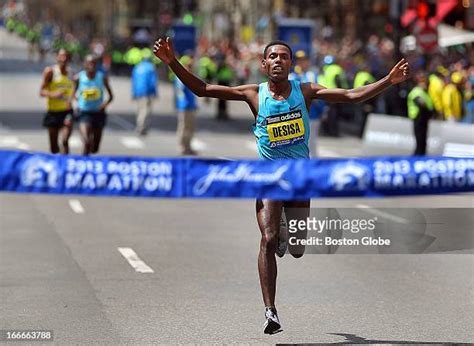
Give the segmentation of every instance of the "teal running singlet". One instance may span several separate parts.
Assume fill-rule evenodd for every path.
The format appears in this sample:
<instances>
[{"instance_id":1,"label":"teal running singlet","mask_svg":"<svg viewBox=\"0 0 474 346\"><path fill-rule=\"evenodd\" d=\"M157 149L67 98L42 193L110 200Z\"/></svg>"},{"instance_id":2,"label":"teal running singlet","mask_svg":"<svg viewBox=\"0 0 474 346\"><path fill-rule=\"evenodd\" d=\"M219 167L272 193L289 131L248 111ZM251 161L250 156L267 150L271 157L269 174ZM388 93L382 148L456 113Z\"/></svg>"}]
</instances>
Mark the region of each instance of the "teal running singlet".
<instances>
[{"instance_id":1,"label":"teal running singlet","mask_svg":"<svg viewBox=\"0 0 474 346\"><path fill-rule=\"evenodd\" d=\"M271 95L268 88L268 83L261 83L259 86L259 110L254 128L254 133L256 137L257 147L260 158L272 160L281 159L290 159L309 158L309 152L308 143L310 134L309 117L304 98L300 86L300 82L294 80L290 80L291 86L291 92L288 98L284 100L275 100Z\"/></svg>"}]
</instances>

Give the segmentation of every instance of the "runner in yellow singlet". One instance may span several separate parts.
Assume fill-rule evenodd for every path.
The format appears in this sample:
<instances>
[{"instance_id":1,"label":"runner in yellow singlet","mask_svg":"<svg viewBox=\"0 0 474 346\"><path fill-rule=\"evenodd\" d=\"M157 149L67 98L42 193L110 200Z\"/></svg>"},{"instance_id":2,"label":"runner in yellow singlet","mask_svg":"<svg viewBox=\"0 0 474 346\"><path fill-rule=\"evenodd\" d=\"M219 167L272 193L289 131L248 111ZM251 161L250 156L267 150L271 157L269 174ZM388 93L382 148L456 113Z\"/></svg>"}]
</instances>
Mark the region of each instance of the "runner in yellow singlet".
<instances>
[{"instance_id":1,"label":"runner in yellow singlet","mask_svg":"<svg viewBox=\"0 0 474 346\"><path fill-rule=\"evenodd\" d=\"M50 148L51 153L56 153L60 152L65 154L69 153L69 149L68 142L72 131L73 121L73 112L71 102L74 88L74 84L68 67L69 59L69 54L65 49L59 49L57 56L57 65L46 67L43 73L43 78L40 91L40 97L47 97L47 111L43 120L43 126L48 128ZM61 147L58 142L59 132L62 133Z\"/></svg>"}]
</instances>

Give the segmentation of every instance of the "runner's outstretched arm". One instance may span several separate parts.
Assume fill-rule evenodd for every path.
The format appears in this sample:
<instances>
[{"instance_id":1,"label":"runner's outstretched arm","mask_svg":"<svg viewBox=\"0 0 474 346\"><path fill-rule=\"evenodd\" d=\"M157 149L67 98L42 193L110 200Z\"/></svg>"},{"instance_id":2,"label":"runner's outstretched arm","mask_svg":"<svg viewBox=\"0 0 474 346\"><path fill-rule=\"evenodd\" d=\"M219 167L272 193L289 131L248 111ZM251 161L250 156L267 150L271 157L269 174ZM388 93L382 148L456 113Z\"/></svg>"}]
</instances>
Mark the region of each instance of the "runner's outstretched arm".
<instances>
[{"instance_id":1,"label":"runner's outstretched arm","mask_svg":"<svg viewBox=\"0 0 474 346\"><path fill-rule=\"evenodd\" d=\"M356 103L363 102L376 96L386 90L391 86L405 81L409 75L409 64L405 59L401 59L392 69L388 75L376 82L354 89L346 89L334 88L328 89L316 83L306 83L303 87L305 95L311 99L319 99L330 102L347 103Z\"/></svg>"},{"instance_id":2,"label":"runner's outstretched arm","mask_svg":"<svg viewBox=\"0 0 474 346\"><path fill-rule=\"evenodd\" d=\"M161 38L156 41L155 42L153 50L155 56L157 57L170 67L179 79L195 94L200 97L210 97L228 100L239 100L249 102L258 95L258 85L254 84L244 85L233 87L219 85L215 85L206 83L182 66L176 58L171 39L167 36L165 40Z\"/></svg>"}]
</instances>

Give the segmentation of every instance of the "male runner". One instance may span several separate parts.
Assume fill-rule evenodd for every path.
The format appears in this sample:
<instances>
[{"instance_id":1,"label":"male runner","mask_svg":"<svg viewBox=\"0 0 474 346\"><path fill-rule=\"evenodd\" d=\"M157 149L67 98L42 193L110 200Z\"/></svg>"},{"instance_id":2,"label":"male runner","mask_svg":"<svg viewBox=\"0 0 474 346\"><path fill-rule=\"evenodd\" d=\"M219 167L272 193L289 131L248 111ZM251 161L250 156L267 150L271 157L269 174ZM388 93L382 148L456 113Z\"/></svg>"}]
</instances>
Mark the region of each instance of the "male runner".
<instances>
[{"instance_id":1,"label":"male runner","mask_svg":"<svg viewBox=\"0 0 474 346\"><path fill-rule=\"evenodd\" d=\"M77 119L78 119L80 132L83 140L83 155L87 155L98 152L102 136L103 129L106 123L106 107L113 101L113 94L107 76L102 72L97 70L97 59L92 55L86 55L84 62L84 70L79 73L75 78L75 97L77 100L79 113ZM107 90L109 96L107 101L104 102L104 91Z\"/></svg>"},{"instance_id":2,"label":"male runner","mask_svg":"<svg viewBox=\"0 0 474 346\"><path fill-rule=\"evenodd\" d=\"M66 50L60 49L57 54L57 65L46 67L43 73L43 78L40 90L40 97L47 97L47 112L43 120L43 126L48 128L50 148L51 153L56 153L60 152L64 154L69 153L68 141L72 131L73 119L73 115L72 106L70 101L73 93L74 85L68 65L69 61L69 55ZM58 136L61 129L62 134L61 149L58 143Z\"/></svg>"},{"instance_id":3,"label":"male runner","mask_svg":"<svg viewBox=\"0 0 474 346\"><path fill-rule=\"evenodd\" d=\"M308 110L312 100L320 99L329 102L342 102L351 103L362 102L375 96L394 84L402 82L408 78L409 64L403 59L397 63L386 77L372 84L349 90L336 88L327 89L316 83L302 83L287 80L292 62L292 50L284 41L272 41L265 47L261 64L269 79L267 83L244 85L233 87L205 83L180 64L175 56L171 40L168 38L155 41L154 54L170 67L180 80L198 96L244 101L248 104L256 120L254 132L256 137L259 156L263 159L309 159L308 141L309 137L309 119ZM275 306L275 297L277 268L275 254L277 247L282 211L284 207L287 219L306 218L309 214L310 200L294 201L280 201L263 199L256 202L257 221L262 235L258 260L258 268L264 303L266 308L265 315L264 333L271 334L279 331L281 327ZM295 257L302 257L305 247L289 245L289 252ZM305 238L305 232L301 232L298 237ZM286 208L291 208L291 216ZM292 127L291 131L284 130Z\"/></svg>"}]
</instances>

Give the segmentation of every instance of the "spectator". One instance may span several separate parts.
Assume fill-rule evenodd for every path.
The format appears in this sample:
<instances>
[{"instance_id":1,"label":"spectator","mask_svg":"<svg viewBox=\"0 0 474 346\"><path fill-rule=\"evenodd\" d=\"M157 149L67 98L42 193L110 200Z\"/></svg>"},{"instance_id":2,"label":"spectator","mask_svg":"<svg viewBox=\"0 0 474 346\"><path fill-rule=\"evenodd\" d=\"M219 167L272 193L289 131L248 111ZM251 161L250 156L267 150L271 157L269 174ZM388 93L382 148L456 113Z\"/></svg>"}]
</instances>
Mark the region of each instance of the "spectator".
<instances>
[{"instance_id":1,"label":"spectator","mask_svg":"<svg viewBox=\"0 0 474 346\"><path fill-rule=\"evenodd\" d=\"M429 83L428 92L433 102L437 115L437 119L443 119L443 110L442 95L445 84L442 76L440 72L436 71L429 75Z\"/></svg>"},{"instance_id":2,"label":"spectator","mask_svg":"<svg viewBox=\"0 0 474 346\"><path fill-rule=\"evenodd\" d=\"M133 67L131 80L132 84L132 98L137 102L136 125L136 131L138 134L143 136L147 134L149 126L148 122L149 116L152 110L152 104L153 100L157 95L157 87L158 79L155 67L151 60L152 53L148 50L142 50L142 61Z\"/></svg>"},{"instance_id":3,"label":"spectator","mask_svg":"<svg viewBox=\"0 0 474 346\"><path fill-rule=\"evenodd\" d=\"M221 53L216 56L217 65L216 76L216 81L218 85L230 86L232 81L234 77L234 73L232 68L227 60L229 58L225 55ZM227 105L227 101L222 99L218 99L217 107L216 120L229 120Z\"/></svg>"},{"instance_id":4,"label":"spectator","mask_svg":"<svg viewBox=\"0 0 474 346\"><path fill-rule=\"evenodd\" d=\"M323 86L327 88L341 88L348 89L348 83L347 78L345 72L340 65L336 63L335 58L329 55L324 58L324 62L325 66L323 67L324 75L324 82ZM339 117L343 110L343 105L335 103L329 105L329 111L327 120L324 125L325 125L325 132L330 136L338 137L340 133L339 132Z\"/></svg>"},{"instance_id":5,"label":"spectator","mask_svg":"<svg viewBox=\"0 0 474 346\"><path fill-rule=\"evenodd\" d=\"M416 147L413 155L426 155L427 137L429 119L433 117L434 113L434 108L433 103L427 91L428 87L426 75L422 72L418 72L415 77L416 86L409 92L407 100L408 112L409 118L413 120L414 128L414 133L416 141Z\"/></svg>"},{"instance_id":6,"label":"spectator","mask_svg":"<svg viewBox=\"0 0 474 346\"><path fill-rule=\"evenodd\" d=\"M360 120L361 125L359 132L359 136L362 137L367 119L368 114L372 113L375 109L376 99L372 99L364 102L360 104L356 104L354 108L358 114L357 120L361 119ZM369 72L368 63L362 63L362 69L357 72L354 79L353 87L356 88L367 85L376 81L375 77Z\"/></svg>"},{"instance_id":7,"label":"spectator","mask_svg":"<svg viewBox=\"0 0 474 346\"><path fill-rule=\"evenodd\" d=\"M462 92L463 80L464 78L460 72L453 72L451 75L451 83L445 86L442 94L443 108L445 119L449 121L461 121L463 114L463 97Z\"/></svg>"},{"instance_id":8,"label":"spectator","mask_svg":"<svg viewBox=\"0 0 474 346\"><path fill-rule=\"evenodd\" d=\"M178 112L178 123L177 134L181 155L196 155L196 152L192 148L191 143L194 132L194 123L195 113L197 109L197 96L176 77L174 81L175 89L176 108ZM191 70L193 65L193 61L191 57L185 55L180 58L180 62L186 69Z\"/></svg>"},{"instance_id":9,"label":"spectator","mask_svg":"<svg viewBox=\"0 0 474 346\"><path fill-rule=\"evenodd\" d=\"M474 90L474 67L470 67L468 72L468 76L466 84L465 95L466 105L465 110L466 108L466 115L463 121L463 122L467 123L474 124L474 94L473 96Z\"/></svg>"}]
</instances>

